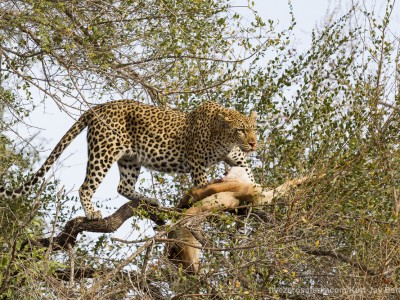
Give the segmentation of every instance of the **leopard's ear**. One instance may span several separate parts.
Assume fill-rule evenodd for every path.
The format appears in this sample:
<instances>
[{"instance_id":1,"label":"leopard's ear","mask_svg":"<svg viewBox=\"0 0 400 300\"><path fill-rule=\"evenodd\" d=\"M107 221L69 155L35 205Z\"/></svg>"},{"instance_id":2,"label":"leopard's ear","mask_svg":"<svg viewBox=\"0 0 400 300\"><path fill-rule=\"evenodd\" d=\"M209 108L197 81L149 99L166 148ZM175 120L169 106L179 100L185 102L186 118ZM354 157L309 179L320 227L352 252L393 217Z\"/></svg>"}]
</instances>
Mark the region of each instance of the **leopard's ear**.
<instances>
[{"instance_id":1,"label":"leopard's ear","mask_svg":"<svg viewBox=\"0 0 400 300\"><path fill-rule=\"evenodd\" d=\"M229 125L233 122L235 122L229 118L229 117L222 114L223 113L218 113L217 116L217 120L219 121L227 127L229 127Z\"/></svg>"},{"instance_id":2,"label":"leopard's ear","mask_svg":"<svg viewBox=\"0 0 400 300\"><path fill-rule=\"evenodd\" d=\"M251 111L250 115L249 116L250 119L254 122L256 122L257 116L257 112L255 111Z\"/></svg>"}]
</instances>

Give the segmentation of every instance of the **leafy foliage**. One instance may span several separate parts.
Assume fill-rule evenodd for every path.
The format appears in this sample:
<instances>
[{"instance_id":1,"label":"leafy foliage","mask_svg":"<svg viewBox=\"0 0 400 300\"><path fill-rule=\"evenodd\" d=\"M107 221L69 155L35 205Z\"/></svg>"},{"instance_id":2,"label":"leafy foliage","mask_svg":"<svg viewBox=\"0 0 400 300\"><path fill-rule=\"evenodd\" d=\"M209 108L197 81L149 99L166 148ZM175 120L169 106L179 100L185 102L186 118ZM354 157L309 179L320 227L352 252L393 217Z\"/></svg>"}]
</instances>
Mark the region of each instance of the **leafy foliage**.
<instances>
[{"instance_id":1,"label":"leafy foliage","mask_svg":"<svg viewBox=\"0 0 400 300\"><path fill-rule=\"evenodd\" d=\"M43 101L55 100L65 112L74 114L92 102L101 102L120 97L129 97L186 110L205 100L215 100L242 111L257 110L259 116L260 148L252 163L258 179L263 185L276 186L288 179L308 175L308 182L269 206L224 213L218 212L203 225L206 244L203 252L201 272L190 276L167 260L163 252L162 236L153 235L145 212L138 212L131 222L127 239L140 240L136 243L124 243L106 234L94 237L82 236L76 248L66 253L37 249L28 257L18 257L21 241L33 236L53 233L75 212L56 209L65 200L73 200L67 195L57 195L56 186L50 185L42 197L29 202L22 198L10 204L1 200L0 223L5 230L0 237L2 250L0 265L3 283L0 289L2 297L28 299L36 296L43 299L89 297L103 299L175 299L199 296L208 299L278 299L282 298L315 299L326 297L341 299L367 298L373 292L375 299L395 299L399 278L399 218L400 202L398 193L400 160L398 130L400 126L399 33L392 29L394 3L388 1L383 16L367 10L365 5L355 6L342 16L332 18L313 32L311 44L305 51L297 50L292 41L296 23L294 11L291 26L280 32L275 29L273 21L262 21L255 11L251 23L246 24L230 1L18 1L0 3L0 46L2 86L14 87L0 92L7 113L1 128L3 133L10 125L5 120L17 120L30 110L19 110L27 104L37 105L31 94L41 91L45 96ZM0 134L0 170L4 180L16 186L24 179L22 172L32 161L10 146L14 143ZM162 174L152 174L151 186L140 187L172 205L191 184L186 177L167 177ZM59 199L51 210L50 196ZM50 218L54 228L45 228ZM20 169L8 168L19 163ZM178 214L166 218L179 219Z\"/></svg>"}]
</instances>

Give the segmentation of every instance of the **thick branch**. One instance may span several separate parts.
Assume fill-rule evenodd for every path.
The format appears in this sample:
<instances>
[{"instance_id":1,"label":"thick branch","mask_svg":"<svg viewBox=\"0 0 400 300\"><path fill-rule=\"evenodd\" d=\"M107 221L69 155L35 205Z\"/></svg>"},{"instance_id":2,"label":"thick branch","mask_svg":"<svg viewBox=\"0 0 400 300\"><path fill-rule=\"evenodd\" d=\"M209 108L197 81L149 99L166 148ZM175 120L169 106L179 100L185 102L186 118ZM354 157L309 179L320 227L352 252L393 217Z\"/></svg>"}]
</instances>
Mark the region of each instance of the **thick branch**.
<instances>
[{"instance_id":1,"label":"thick branch","mask_svg":"<svg viewBox=\"0 0 400 300\"><path fill-rule=\"evenodd\" d=\"M147 211L150 219L158 225L163 225L164 221L155 213L160 208L143 204L138 200L131 201L123 205L113 214L103 219L97 220L89 220L84 217L78 217L68 221L64 228L53 240L52 249L55 251L68 248L68 245L74 246L78 235L83 232L93 232L110 233L115 231L128 219L135 215L135 209L143 209ZM50 247L50 238L44 238L36 240L29 240L25 242L23 246L46 247L46 248Z\"/></svg>"}]
</instances>

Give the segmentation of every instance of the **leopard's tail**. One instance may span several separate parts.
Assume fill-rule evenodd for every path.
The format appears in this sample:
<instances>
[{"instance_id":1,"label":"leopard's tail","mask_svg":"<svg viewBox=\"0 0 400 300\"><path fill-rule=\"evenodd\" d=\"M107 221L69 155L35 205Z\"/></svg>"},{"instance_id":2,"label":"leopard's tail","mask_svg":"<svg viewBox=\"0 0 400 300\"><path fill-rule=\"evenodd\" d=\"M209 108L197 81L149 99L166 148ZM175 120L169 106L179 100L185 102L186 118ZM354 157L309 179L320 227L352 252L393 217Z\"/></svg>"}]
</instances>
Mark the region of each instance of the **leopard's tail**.
<instances>
[{"instance_id":1,"label":"leopard's tail","mask_svg":"<svg viewBox=\"0 0 400 300\"><path fill-rule=\"evenodd\" d=\"M28 181L24 183L18 188L14 190L8 190L4 187L0 187L0 197L10 199L19 197L28 193L31 189L49 170L54 163L60 156L65 149L73 140L76 136L80 134L87 125L88 116L92 111L88 111L83 114L61 139L53 150L49 156L39 169Z\"/></svg>"}]
</instances>

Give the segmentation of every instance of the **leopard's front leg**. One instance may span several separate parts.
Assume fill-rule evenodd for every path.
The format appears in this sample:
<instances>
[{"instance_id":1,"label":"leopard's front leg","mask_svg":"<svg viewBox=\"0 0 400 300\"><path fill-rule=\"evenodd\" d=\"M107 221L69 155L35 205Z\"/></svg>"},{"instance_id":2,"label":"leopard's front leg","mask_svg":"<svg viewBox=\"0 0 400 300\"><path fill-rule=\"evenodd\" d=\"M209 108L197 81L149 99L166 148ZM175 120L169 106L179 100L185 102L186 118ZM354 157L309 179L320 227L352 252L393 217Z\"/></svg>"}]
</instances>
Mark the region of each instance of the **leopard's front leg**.
<instances>
[{"instance_id":1,"label":"leopard's front leg","mask_svg":"<svg viewBox=\"0 0 400 300\"><path fill-rule=\"evenodd\" d=\"M190 171L193 182L195 187L203 187L207 185L208 184L207 175L207 169L205 166L205 162L204 164L200 162L201 163L192 163L190 164L191 168L191 171Z\"/></svg>"},{"instance_id":2,"label":"leopard's front leg","mask_svg":"<svg viewBox=\"0 0 400 300\"><path fill-rule=\"evenodd\" d=\"M246 156L243 151L240 150L240 148L236 147L225 157L224 161L231 166L236 166L244 168L251 182L256 183L251 169L248 163L247 164Z\"/></svg>"}]
</instances>

